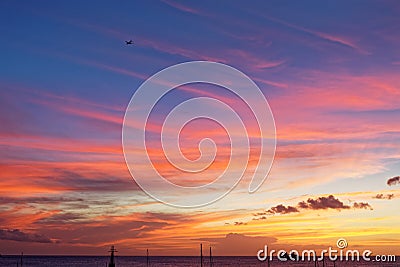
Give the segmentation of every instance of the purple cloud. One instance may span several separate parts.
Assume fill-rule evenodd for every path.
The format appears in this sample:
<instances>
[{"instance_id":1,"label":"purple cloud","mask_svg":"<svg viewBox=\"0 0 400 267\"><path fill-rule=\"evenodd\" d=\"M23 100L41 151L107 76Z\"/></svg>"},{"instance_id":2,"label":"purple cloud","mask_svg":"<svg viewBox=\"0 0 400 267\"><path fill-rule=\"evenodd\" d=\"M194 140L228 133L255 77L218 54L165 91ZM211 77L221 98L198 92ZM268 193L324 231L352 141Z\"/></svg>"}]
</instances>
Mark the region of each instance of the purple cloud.
<instances>
[{"instance_id":1,"label":"purple cloud","mask_svg":"<svg viewBox=\"0 0 400 267\"><path fill-rule=\"evenodd\" d=\"M268 213L273 214L286 214L299 212L300 211L296 208L291 206L285 206L281 204L279 205L278 205L269 209L268 212Z\"/></svg>"},{"instance_id":2,"label":"purple cloud","mask_svg":"<svg viewBox=\"0 0 400 267\"><path fill-rule=\"evenodd\" d=\"M396 176L396 177L391 178L387 180L387 185L391 186L393 185L400 184L400 176Z\"/></svg>"},{"instance_id":3,"label":"purple cloud","mask_svg":"<svg viewBox=\"0 0 400 267\"><path fill-rule=\"evenodd\" d=\"M53 243L53 241L49 238L43 235L35 233L29 233L23 232L18 229L0 229L0 240L7 240L25 242L49 243Z\"/></svg>"}]
</instances>

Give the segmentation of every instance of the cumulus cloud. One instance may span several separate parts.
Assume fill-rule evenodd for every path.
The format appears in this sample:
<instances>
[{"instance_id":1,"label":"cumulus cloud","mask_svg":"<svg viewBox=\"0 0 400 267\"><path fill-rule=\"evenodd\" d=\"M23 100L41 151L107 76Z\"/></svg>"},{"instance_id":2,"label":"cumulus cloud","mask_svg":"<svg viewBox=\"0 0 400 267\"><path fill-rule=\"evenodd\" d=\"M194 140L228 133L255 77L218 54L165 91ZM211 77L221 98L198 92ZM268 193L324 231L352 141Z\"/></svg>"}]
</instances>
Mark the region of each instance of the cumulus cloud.
<instances>
[{"instance_id":1,"label":"cumulus cloud","mask_svg":"<svg viewBox=\"0 0 400 267\"><path fill-rule=\"evenodd\" d=\"M370 204L363 202L355 202L353 205L354 208L359 209L368 209L373 210L373 209L370 205Z\"/></svg>"},{"instance_id":2,"label":"cumulus cloud","mask_svg":"<svg viewBox=\"0 0 400 267\"><path fill-rule=\"evenodd\" d=\"M320 197L316 199L309 198L307 201L303 201L298 203L298 207L304 209L311 209L315 210L324 209L349 209L350 207L351 206L346 205L338 199L333 196L334 195L330 195L327 197Z\"/></svg>"},{"instance_id":3,"label":"cumulus cloud","mask_svg":"<svg viewBox=\"0 0 400 267\"><path fill-rule=\"evenodd\" d=\"M352 206L346 205L341 201L337 198L335 198L332 194L327 197L309 198L305 201L298 202L297 206L285 206L282 204L280 204L271 208L265 212L260 212L252 214L254 215L253 220L261 220L266 219L265 215L278 214L283 214L296 213L302 210L320 210L333 209L338 210L354 208L355 209L368 209L373 210L372 206L368 203L364 202L355 202ZM389 199L393 197L393 194L385 196ZM379 195L376 196L381 197L385 197Z\"/></svg>"},{"instance_id":4,"label":"cumulus cloud","mask_svg":"<svg viewBox=\"0 0 400 267\"><path fill-rule=\"evenodd\" d=\"M281 204L278 205L269 209L267 212L271 214L286 214L299 212L300 211L296 208L292 206L285 206Z\"/></svg>"},{"instance_id":5,"label":"cumulus cloud","mask_svg":"<svg viewBox=\"0 0 400 267\"><path fill-rule=\"evenodd\" d=\"M23 232L18 229L0 229L0 240L7 240L25 242L49 243L53 243L53 241L49 238L43 235L35 233L29 233Z\"/></svg>"},{"instance_id":6,"label":"cumulus cloud","mask_svg":"<svg viewBox=\"0 0 400 267\"><path fill-rule=\"evenodd\" d=\"M400 176L395 176L397 177L393 177L387 180L387 185L391 186L393 185L400 184Z\"/></svg>"},{"instance_id":7,"label":"cumulus cloud","mask_svg":"<svg viewBox=\"0 0 400 267\"><path fill-rule=\"evenodd\" d=\"M372 198L379 199L386 199L390 200L394 198L394 194L385 194L387 195L381 194L378 194Z\"/></svg>"}]
</instances>

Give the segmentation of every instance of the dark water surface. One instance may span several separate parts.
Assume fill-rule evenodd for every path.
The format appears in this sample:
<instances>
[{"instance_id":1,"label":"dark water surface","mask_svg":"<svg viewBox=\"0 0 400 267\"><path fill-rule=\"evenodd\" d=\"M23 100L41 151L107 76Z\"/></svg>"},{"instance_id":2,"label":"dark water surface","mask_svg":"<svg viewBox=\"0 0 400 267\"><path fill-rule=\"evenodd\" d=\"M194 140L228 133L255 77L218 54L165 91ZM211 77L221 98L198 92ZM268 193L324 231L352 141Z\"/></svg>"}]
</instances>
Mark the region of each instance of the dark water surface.
<instances>
[{"instance_id":1,"label":"dark water surface","mask_svg":"<svg viewBox=\"0 0 400 267\"><path fill-rule=\"evenodd\" d=\"M23 261L23 266L30 267L105 267L110 257L102 256L24 256ZM149 258L151 267L184 266L200 266L200 257L173 257L153 256ZM213 267L224 266L267 266L267 263L258 261L257 257L213 257ZM146 257L136 256L116 256L116 267L146 267ZM387 263L367 262L336 262L335 267L340 267L375 266L400 267L400 258L396 257L396 262ZM306 266L315 267L314 262L280 262L276 259L269 263L271 267L276 266ZM0 259L0 266L20 266L20 256L2 256ZM206 257L203 262L204 267L210 267L209 259ZM333 262L326 260L325 267L330 267L334 266ZM324 263L318 262L317 266L322 267Z\"/></svg>"}]
</instances>

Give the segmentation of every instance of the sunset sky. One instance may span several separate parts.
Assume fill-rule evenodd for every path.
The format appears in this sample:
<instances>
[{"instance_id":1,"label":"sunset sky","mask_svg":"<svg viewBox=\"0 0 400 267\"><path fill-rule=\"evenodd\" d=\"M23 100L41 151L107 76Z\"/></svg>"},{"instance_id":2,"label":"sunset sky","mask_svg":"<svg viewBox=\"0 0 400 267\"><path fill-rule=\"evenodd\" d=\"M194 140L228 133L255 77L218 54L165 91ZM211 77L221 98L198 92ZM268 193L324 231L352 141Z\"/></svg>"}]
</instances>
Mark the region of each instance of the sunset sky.
<instances>
[{"instance_id":1,"label":"sunset sky","mask_svg":"<svg viewBox=\"0 0 400 267\"><path fill-rule=\"evenodd\" d=\"M40 254L105 255L111 245L115 245L121 255L144 255L147 248L155 255L197 255L199 244L213 247L215 255L254 255L266 244L273 248L296 249L323 249L335 246L337 238L346 238L350 248L369 249L376 254L400 254L400 177L400 1L241 1L6 1L0 1L1 56L0 79L0 254ZM195 122L182 130L182 153L190 159L199 158L198 142L204 138L214 139L218 148L218 157L207 173L191 177L186 173L180 173L165 160L159 138L163 119L174 106L190 98L204 96L216 98L232 106L245 121L252 145L249 166L243 179L230 194L213 204L197 208L175 208L152 199L136 185L126 165L122 148L122 125L126 108L134 92L149 77L168 66L194 60L213 61L230 65L248 75L259 87L268 101L275 119L277 144L275 158L270 174L257 193L249 194L247 190L257 154L260 135L248 108L233 95L221 87L199 84L179 87L166 96L150 117L149 153L157 170L177 184L201 185L212 180L225 169L230 148L228 135L220 125L204 120ZM130 39L136 44L127 47L124 41Z\"/></svg>"}]
</instances>

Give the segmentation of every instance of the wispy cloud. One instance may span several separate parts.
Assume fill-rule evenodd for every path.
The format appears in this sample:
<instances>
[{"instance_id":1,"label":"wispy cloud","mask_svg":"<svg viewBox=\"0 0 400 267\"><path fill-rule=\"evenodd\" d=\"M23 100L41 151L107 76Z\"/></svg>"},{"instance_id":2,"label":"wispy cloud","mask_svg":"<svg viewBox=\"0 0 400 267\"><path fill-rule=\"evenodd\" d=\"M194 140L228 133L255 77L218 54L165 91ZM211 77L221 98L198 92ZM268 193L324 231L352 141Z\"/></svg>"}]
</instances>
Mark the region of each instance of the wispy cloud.
<instances>
[{"instance_id":1,"label":"wispy cloud","mask_svg":"<svg viewBox=\"0 0 400 267\"><path fill-rule=\"evenodd\" d=\"M49 243L53 243L54 241L47 237L41 234L35 233L29 233L23 232L18 229L10 229L12 230L6 229L0 229L0 239L3 240L7 240L25 242Z\"/></svg>"},{"instance_id":2,"label":"wispy cloud","mask_svg":"<svg viewBox=\"0 0 400 267\"><path fill-rule=\"evenodd\" d=\"M161 1L172 7L178 10L192 14L194 14L198 15L202 14L199 10L180 3L174 2L176 1L163 0Z\"/></svg>"},{"instance_id":3,"label":"wispy cloud","mask_svg":"<svg viewBox=\"0 0 400 267\"><path fill-rule=\"evenodd\" d=\"M201 52L193 48L183 47L179 45L173 44L166 41L146 38L142 37L140 41L139 45L150 47L158 51L174 55L178 55L189 59L196 60L204 60L223 63L228 63L228 60L226 58L219 56L220 52L214 50Z\"/></svg>"},{"instance_id":4,"label":"wispy cloud","mask_svg":"<svg viewBox=\"0 0 400 267\"><path fill-rule=\"evenodd\" d=\"M261 236L251 236L239 233L230 233L223 237L209 238L203 238L198 240L203 241L210 242L214 248L213 251L215 254L213 255L224 255L228 256L233 255L252 255L266 244L272 244L278 241L275 237Z\"/></svg>"},{"instance_id":5,"label":"wispy cloud","mask_svg":"<svg viewBox=\"0 0 400 267\"><path fill-rule=\"evenodd\" d=\"M261 217L256 217L251 220L255 220L253 221L261 220L265 220L268 218L265 216L259 216Z\"/></svg>"},{"instance_id":6,"label":"wispy cloud","mask_svg":"<svg viewBox=\"0 0 400 267\"><path fill-rule=\"evenodd\" d=\"M263 15L269 20L293 29L306 33L319 38L323 40L342 45L346 47L351 48L363 54L368 54L370 53L361 48L353 41L348 37L344 37L319 31L300 26L271 16L267 16Z\"/></svg>"},{"instance_id":7,"label":"wispy cloud","mask_svg":"<svg viewBox=\"0 0 400 267\"><path fill-rule=\"evenodd\" d=\"M248 51L240 49L230 49L226 51L227 55L225 57L230 59L229 62L234 63L240 62L242 65L246 65L247 68L252 71L261 71L267 69L278 67L286 63L288 61L284 59L266 59L266 55L258 55ZM277 84L272 83L273 86Z\"/></svg>"}]
</instances>

